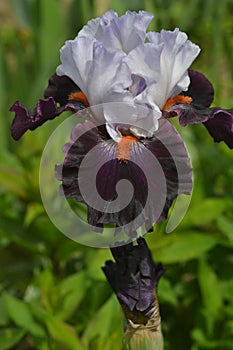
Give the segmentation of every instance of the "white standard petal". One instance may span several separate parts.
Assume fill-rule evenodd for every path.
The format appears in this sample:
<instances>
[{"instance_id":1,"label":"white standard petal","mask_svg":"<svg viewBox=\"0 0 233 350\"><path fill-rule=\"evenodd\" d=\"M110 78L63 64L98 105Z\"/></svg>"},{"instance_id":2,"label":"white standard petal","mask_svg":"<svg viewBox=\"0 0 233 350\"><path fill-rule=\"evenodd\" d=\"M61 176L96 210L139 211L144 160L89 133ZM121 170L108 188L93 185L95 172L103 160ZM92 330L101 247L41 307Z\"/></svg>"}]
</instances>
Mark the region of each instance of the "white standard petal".
<instances>
[{"instance_id":1,"label":"white standard petal","mask_svg":"<svg viewBox=\"0 0 233 350\"><path fill-rule=\"evenodd\" d=\"M82 29L78 34L78 37L86 36L90 37L95 38L100 41L102 41L103 35L103 29L106 25L110 23L113 18L117 18L118 16L118 14L112 10L109 10L103 15L94 19L89 20L87 24Z\"/></svg>"},{"instance_id":2,"label":"white standard petal","mask_svg":"<svg viewBox=\"0 0 233 350\"><path fill-rule=\"evenodd\" d=\"M123 60L125 53L118 50L111 52L104 48L102 44L92 38L86 37L78 37L74 40L67 41L61 50L61 64L57 69L57 75L66 75L75 82L86 96L90 105L92 105L121 100L132 100L132 94L126 89L132 84L131 73L127 65Z\"/></svg>"},{"instance_id":3,"label":"white standard petal","mask_svg":"<svg viewBox=\"0 0 233 350\"><path fill-rule=\"evenodd\" d=\"M147 28L153 17L151 13L144 11L135 12L127 11L126 14L120 17L113 11L110 10L100 17L96 19L89 21L87 25L79 32L78 36L87 36L92 37L103 43L103 44L107 49L112 51L118 49L119 49L127 53L145 41L146 37L146 32Z\"/></svg>"},{"instance_id":4,"label":"white standard petal","mask_svg":"<svg viewBox=\"0 0 233 350\"><path fill-rule=\"evenodd\" d=\"M128 53L133 49L145 41L146 37L146 31L153 17L152 14L145 11L139 11L138 13L129 11L127 11L126 14L118 18L115 18L112 22L112 31L108 32L109 37L114 36L118 39L121 45L122 50Z\"/></svg>"},{"instance_id":5,"label":"white standard petal","mask_svg":"<svg viewBox=\"0 0 233 350\"><path fill-rule=\"evenodd\" d=\"M66 41L65 45L61 48L60 53L61 65L57 67L56 73L59 75L66 75L76 83L82 91L86 94L88 88L87 83L88 83L87 78L89 76L90 72L91 65L93 61L93 46L96 39L86 37L80 38L76 38L73 40Z\"/></svg>"},{"instance_id":6,"label":"white standard petal","mask_svg":"<svg viewBox=\"0 0 233 350\"><path fill-rule=\"evenodd\" d=\"M163 30L159 33L149 33L148 36L151 42L143 44L137 47L129 53L125 60L129 66L133 74L138 75L145 79L147 87L135 99L140 103L147 102L154 108L158 107L162 109L167 99L174 96L182 91L187 90L190 82L188 74L188 69L200 51L199 47L187 39L187 35L176 28L173 32Z\"/></svg>"},{"instance_id":7,"label":"white standard petal","mask_svg":"<svg viewBox=\"0 0 233 350\"><path fill-rule=\"evenodd\" d=\"M156 45L151 43L145 43L132 50L124 60L128 65L133 74L142 78L145 80L146 86L139 95L135 97L135 101L143 104L148 101L148 87L150 87L158 81L160 80L161 70L160 64L161 60L161 57L164 45L162 42ZM150 102L156 110L156 107L160 102L163 97L162 90L161 92L159 88L154 95L153 93L153 102Z\"/></svg>"},{"instance_id":8,"label":"white standard petal","mask_svg":"<svg viewBox=\"0 0 233 350\"><path fill-rule=\"evenodd\" d=\"M102 44L95 42L93 45L93 59L90 65L90 70L88 76L86 76L87 82L87 89L86 94L90 105L99 104L99 103L116 102L119 100L123 101L128 100L126 101L132 100L132 94L126 89L131 85L132 81L131 77L131 73L127 65L123 60L125 54L118 50L114 52L110 52L102 46Z\"/></svg>"},{"instance_id":9,"label":"white standard petal","mask_svg":"<svg viewBox=\"0 0 233 350\"><path fill-rule=\"evenodd\" d=\"M173 31L169 31L163 30L159 33L148 33L149 40L156 45L160 45L163 44L163 49L161 53L159 65L160 65L160 76L156 78L156 82L152 83L151 87L148 88L148 96L150 101L153 101L153 95L157 94L160 90L160 96L157 100L157 104L161 109L167 100L167 99L183 91L187 90L190 82L188 75L188 69L200 52L200 48L189 40L188 41L187 35L177 28ZM151 57L151 61L153 61L153 57Z\"/></svg>"}]
</instances>

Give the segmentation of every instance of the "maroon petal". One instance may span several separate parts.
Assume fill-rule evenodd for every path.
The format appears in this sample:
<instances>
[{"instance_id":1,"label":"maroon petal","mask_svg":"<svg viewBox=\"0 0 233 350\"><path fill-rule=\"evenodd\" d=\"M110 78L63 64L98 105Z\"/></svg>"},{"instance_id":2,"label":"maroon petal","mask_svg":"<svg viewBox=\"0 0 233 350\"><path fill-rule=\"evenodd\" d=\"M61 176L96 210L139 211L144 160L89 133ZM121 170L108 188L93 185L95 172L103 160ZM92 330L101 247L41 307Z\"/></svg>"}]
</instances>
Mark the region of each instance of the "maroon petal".
<instances>
[{"instance_id":1,"label":"maroon petal","mask_svg":"<svg viewBox=\"0 0 233 350\"><path fill-rule=\"evenodd\" d=\"M185 95L191 97L192 97L192 104L194 105L198 105L204 107L209 107L213 101L214 95L214 90L212 85L210 82L202 73L190 70L189 69L190 84L188 89L186 92L182 92L181 95Z\"/></svg>"},{"instance_id":2,"label":"maroon petal","mask_svg":"<svg viewBox=\"0 0 233 350\"><path fill-rule=\"evenodd\" d=\"M153 262L151 254L146 242L142 237L137 240L138 245L130 244L111 249L115 262L107 261L104 267L102 268L112 288L116 294L119 301L123 308L127 319L131 319L134 323L146 323L150 316L151 311L156 301L156 292L158 281L165 270L160 263L156 268Z\"/></svg>"},{"instance_id":3,"label":"maroon petal","mask_svg":"<svg viewBox=\"0 0 233 350\"><path fill-rule=\"evenodd\" d=\"M70 110L75 112L84 106L77 103L69 103L63 107L57 107L56 103L52 96L48 98L46 99L39 99L37 104L35 108L32 113L29 108L25 108L19 101L15 102L10 109L11 112L15 112L15 116L12 123L11 130L12 137L16 140L20 139L23 134L28 130L33 130L40 126L48 120L54 119L56 117L66 110Z\"/></svg>"},{"instance_id":4,"label":"maroon petal","mask_svg":"<svg viewBox=\"0 0 233 350\"><path fill-rule=\"evenodd\" d=\"M59 76L55 73L49 80L49 82L48 86L44 92L44 97L47 98L51 96L57 102L62 106L65 106L69 101L69 95L74 92L77 92L82 91L79 88L69 77L65 76Z\"/></svg>"},{"instance_id":5,"label":"maroon petal","mask_svg":"<svg viewBox=\"0 0 233 350\"><path fill-rule=\"evenodd\" d=\"M36 106L33 111L24 106L18 101L14 103L10 109L11 112L15 112L15 116L11 128L11 132L13 139L18 140L28 129L33 130L47 121L53 119L58 116L65 111L69 110L75 112L86 107L82 102L76 101L69 101L69 95L74 92L80 92L79 87L69 78L65 76L59 76L55 74L49 79L49 84L47 88L44 93L45 99L39 99Z\"/></svg>"},{"instance_id":6,"label":"maroon petal","mask_svg":"<svg viewBox=\"0 0 233 350\"><path fill-rule=\"evenodd\" d=\"M216 108L208 108L212 102L214 97L214 90L212 85L206 77L202 73L190 70L189 73L190 80L190 84L188 90L180 93L179 95L188 96L192 98L191 104L187 104L179 103L170 106L168 110L163 112L164 117L167 118L178 116L180 125L185 126L188 124L196 124L206 122L215 112Z\"/></svg>"},{"instance_id":7,"label":"maroon petal","mask_svg":"<svg viewBox=\"0 0 233 350\"><path fill-rule=\"evenodd\" d=\"M113 224L124 229L130 237L136 236L136 230L144 224L147 231L151 230L153 223L165 219L173 200L181 193L190 193L192 185L191 172L188 156L181 138L174 130L170 123L165 120L161 120L159 130L153 138L137 142L132 150L131 159L127 162L119 162L117 158L117 144L113 141L104 139L96 127L90 128L90 122L79 124L72 133L72 141L64 147L66 154L64 163L58 165L56 169L58 179L62 181L62 193L68 198L73 198L77 201L85 203L88 208L88 223L95 228L101 228L105 224ZM104 203L100 209L101 201ZM124 187L118 188L119 184Z\"/></svg>"},{"instance_id":8,"label":"maroon petal","mask_svg":"<svg viewBox=\"0 0 233 350\"><path fill-rule=\"evenodd\" d=\"M159 120L159 128L155 135L155 137L149 140L145 139L143 143L158 160L160 162L166 181L166 201L162 213L157 221L161 221L167 218L168 211L174 199L176 199L179 194L190 194L192 189L192 171L190 165L190 161L185 146L181 137L174 129L170 123L163 119ZM153 174L155 178L158 174ZM148 166L150 166L149 162Z\"/></svg>"},{"instance_id":9,"label":"maroon petal","mask_svg":"<svg viewBox=\"0 0 233 350\"><path fill-rule=\"evenodd\" d=\"M168 111L163 111L163 117L168 118L178 116L179 122L181 126L185 126L188 124L196 124L203 123L216 142L224 141L230 148L233 148L233 109L225 110L219 107L208 108L213 101L214 91L212 84L207 80L203 74L193 71L189 71L190 83L188 91L180 93L192 98L191 104L175 104L169 107Z\"/></svg>"},{"instance_id":10,"label":"maroon petal","mask_svg":"<svg viewBox=\"0 0 233 350\"><path fill-rule=\"evenodd\" d=\"M227 111L225 110L218 109L213 115L213 117L206 122L204 124L207 129L214 140L216 142L224 141L228 146L228 147L232 149L233 147L233 109Z\"/></svg>"},{"instance_id":11,"label":"maroon petal","mask_svg":"<svg viewBox=\"0 0 233 350\"><path fill-rule=\"evenodd\" d=\"M65 145L64 150L67 151L64 163L57 166L57 176L62 182L62 191L67 198L73 198L88 205L88 222L93 228L103 227L103 224L115 224L120 227L125 226L137 216L143 209L147 196L147 184L146 179L142 171L137 165L132 162L126 163L120 163L117 159L117 144L111 140L104 140L96 127L94 127L90 130L86 131L87 127L90 123L86 122L78 125L75 131L72 132L72 136L82 134L78 139L69 145ZM132 185L135 190L133 197L129 204L125 206L121 204L123 199L117 202L118 194L116 187L118 182L123 179L127 179ZM80 167L86 155L87 163L81 173ZM104 206L102 210L98 210L101 198L104 202ZM126 187L123 195L131 197L128 192ZM115 203L114 210L108 208ZM128 233L133 234L133 230L127 229ZM84 198L89 198L89 205ZM82 187L80 190L80 181L82 181ZM94 150L97 145L98 149Z\"/></svg>"},{"instance_id":12,"label":"maroon petal","mask_svg":"<svg viewBox=\"0 0 233 350\"><path fill-rule=\"evenodd\" d=\"M219 107L207 108L203 109L199 107L195 107L191 105L184 105L180 104L172 107L172 112L168 113L174 113L178 115L179 121L181 126L185 126L188 124L196 124L203 123L206 127L210 134L214 139L215 142L223 141L227 144L229 148L233 148L233 109L225 110Z\"/></svg>"},{"instance_id":13,"label":"maroon petal","mask_svg":"<svg viewBox=\"0 0 233 350\"><path fill-rule=\"evenodd\" d=\"M196 106L192 104L188 105L189 104L176 104L178 105L173 105L169 110L168 112L163 112L164 117L167 118L178 116L179 121L180 125L184 127L185 126L189 124L196 124L203 123L210 119L213 115L218 109L217 107L212 108L208 108L200 106Z\"/></svg>"}]
</instances>

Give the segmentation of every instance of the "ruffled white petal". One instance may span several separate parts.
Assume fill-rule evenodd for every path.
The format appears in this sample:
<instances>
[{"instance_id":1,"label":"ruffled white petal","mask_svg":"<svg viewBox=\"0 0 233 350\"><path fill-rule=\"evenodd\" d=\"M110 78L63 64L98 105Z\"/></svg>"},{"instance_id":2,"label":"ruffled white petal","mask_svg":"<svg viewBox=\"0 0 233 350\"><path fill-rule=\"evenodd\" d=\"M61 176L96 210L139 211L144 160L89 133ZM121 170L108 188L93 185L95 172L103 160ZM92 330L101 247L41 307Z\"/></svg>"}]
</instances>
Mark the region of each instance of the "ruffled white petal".
<instances>
[{"instance_id":1,"label":"ruffled white petal","mask_svg":"<svg viewBox=\"0 0 233 350\"><path fill-rule=\"evenodd\" d=\"M71 78L80 88L87 97L90 105L100 104L107 102L115 102L119 100L124 101L128 99L132 100L132 94L126 90L132 83L131 72L123 59L126 54L118 50L114 52L110 52L105 49L102 44L92 38L86 37L81 37L74 40L67 41L61 50L61 60L62 64L57 68L57 75L65 75Z\"/></svg>"},{"instance_id":2,"label":"ruffled white petal","mask_svg":"<svg viewBox=\"0 0 233 350\"><path fill-rule=\"evenodd\" d=\"M138 74L145 78L147 85L147 89L138 98L138 100L149 102L153 107L158 106L161 110L168 98L188 89L189 84L188 69L194 60L200 52L200 48L187 39L187 35L177 29L173 31L167 31L163 30L159 33L149 33L148 37L151 43L144 44L131 51L126 59L127 63L134 74Z\"/></svg>"},{"instance_id":3,"label":"ruffled white petal","mask_svg":"<svg viewBox=\"0 0 233 350\"><path fill-rule=\"evenodd\" d=\"M85 36L91 37L96 39L102 41L103 32L103 28L108 25L109 25L111 21L115 18L118 18L118 14L112 10L109 10L104 14L100 17L93 19L89 20L87 24L79 31L78 36L78 37Z\"/></svg>"},{"instance_id":4,"label":"ruffled white petal","mask_svg":"<svg viewBox=\"0 0 233 350\"><path fill-rule=\"evenodd\" d=\"M108 132L113 139L117 142L119 142L121 138L121 133L119 129L123 128L130 130L132 134L139 138L142 137L152 137L154 133L158 128L158 121L161 116L161 112L159 109L153 110L142 105L138 105L134 103L111 103L103 105L103 111L105 118Z\"/></svg>"},{"instance_id":5,"label":"ruffled white petal","mask_svg":"<svg viewBox=\"0 0 233 350\"><path fill-rule=\"evenodd\" d=\"M186 34L182 32L181 33L177 27L174 31L167 31L163 30L159 33L149 33L148 36L149 40L157 45L163 43L165 43L161 54L160 61L160 77L156 82L156 86L153 87L149 93L150 97L155 93L158 87L158 85L163 92L163 95L160 102L159 106L161 109L167 100L167 99L183 91L187 90L190 82L188 75L188 69L200 52L200 48L196 45L189 41Z\"/></svg>"},{"instance_id":6,"label":"ruffled white petal","mask_svg":"<svg viewBox=\"0 0 233 350\"><path fill-rule=\"evenodd\" d=\"M131 73L127 65L123 61L124 53L119 51L111 52L107 51L102 45L98 43L94 43L93 52L93 61L91 62L91 66L89 74L86 78L88 82L87 84L88 88L86 92L88 98L91 105L100 103L111 102L116 102L120 99L123 103L127 99L132 100L132 96L129 91L126 90L131 83Z\"/></svg>"},{"instance_id":7,"label":"ruffled white petal","mask_svg":"<svg viewBox=\"0 0 233 350\"><path fill-rule=\"evenodd\" d=\"M108 11L102 16L96 19L89 21L87 25L79 32L79 37L84 36L92 37L103 43L104 46L109 50L114 50L118 49L122 50L127 53L145 41L146 37L146 32L147 28L153 17L153 15L147 12L143 11L139 11L139 13L127 11L125 15L118 17L114 11Z\"/></svg>"},{"instance_id":8,"label":"ruffled white petal","mask_svg":"<svg viewBox=\"0 0 233 350\"><path fill-rule=\"evenodd\" d=\"M82 29L74 40L67 41L61 50L61 64L57 69L57 75L65 75L71 78L87 97L97 124L105 123L110 136L118 143L121 138L120 130L123 124L137 137L152 137L154 132L158 129L158 120L161 116L161 110L168 98L188 89L189 83L188 68L199 53L199 47L188 40L187 35L176 29L172 31L163 30L159 33L146 33L147 28L153 17L152 14L142 11L138 13L128 11L125 15L119 17L115 11L108 11L102 16L92 20ZM118 103L117 110L113 105ZM150 42L145 42L147 36ZM140 108L145 109L140 112Z\"/></svg>"},{"instance_id":9,"label":"ruffled white petal","mask_svg":"<svg viewBox=\"0 0 233 350\"><path fill-rule=\"evenodd\" d=\"M77 38L73 40L66 41L64 46L60 49L60 55L61 65L57 67L56 73L59 75L65 75L72 79L79 87L85 94L88 89L88 81L87 77L89 76L93 60L93 48L95 39L87 37Z\"/></svg>"}]
</instances>

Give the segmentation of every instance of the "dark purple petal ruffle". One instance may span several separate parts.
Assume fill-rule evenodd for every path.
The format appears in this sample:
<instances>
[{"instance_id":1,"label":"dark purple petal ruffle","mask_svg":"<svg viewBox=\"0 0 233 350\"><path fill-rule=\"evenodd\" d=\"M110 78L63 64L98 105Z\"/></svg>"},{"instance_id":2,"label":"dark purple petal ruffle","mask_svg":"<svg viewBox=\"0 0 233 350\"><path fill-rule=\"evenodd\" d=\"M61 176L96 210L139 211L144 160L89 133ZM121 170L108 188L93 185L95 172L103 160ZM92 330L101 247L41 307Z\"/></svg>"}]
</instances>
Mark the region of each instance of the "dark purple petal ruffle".
<instances>
[{"instance_id":1,"label":"dark purple petal ruffle","mask_svg":"<svg viewBox=\"0 0 233 350\"><path fill-rule=\"evenodd\" d=\"M151 230L154 223L165 219L173 200L181 193L190 193L192 187L191 170L188 156L182 141L169 122L161 120L159 129L153 138L140 141L134 145L131 158L127 163L117 161L117 144L110 139L106 140L104 133L87 122L77 125L72 134L71 142L64 147L66 154L64 163L56 166L57 178L62 181L62 192L64 196L86 204L88 208L88 223L94 228L102 228L104 224L113 224L124 229L129 236L136 236L136 229L144 224L147 231ZM113 211L108 210L114 201L118 200L117 184L122 180L127 180L122 199L119 194L119 202ZM97 209L100 199L105 201L105 207L101 210ZM88 161L80 174L80 167L84 158ZM125 198L131 199L125 206L119 207ZM129 182L133 188L132 197L130 195L130 189ZM83 187L80 189L80 182Z\"/></svg>"},{"instance_id":2,"label":"dark purple petal ruffle","mask_svg":"<svg viewBox=\"0 0 233 350\"><path fill-rule=\"evenodd\" d=\"M55 118L65 111L69 110L75 113L75 112L86 107L83 103L76 101L69 101L68 98L69 94L73 92L79 92L80 90L77 85L72 82L72 80L65 76L58 76L55 74L50 78L48 86L44 94L46 99L39 99L36 106L33 111L25 107L18 101L15 102L10 109L10 111L16 113L12 123L11 130L12 137L17 141L28 129L33 130L40 126L47 121Z\"/></svg>"},{"instance_id":3,"label":"dark purple petal ruffle","mask_svg":"<svg viewBox=\"0 0 233 350\"><path fill-rule=\"evenodd\" d=\"M48 86L44 92L44 98L53 97L56 102L60 104L60 106L64 106L69 102L69 95L74 92L77 92L82 91L79 88L69 77L65 76L59 76L55 74L49 79L49 83Z\"/></svg>"},{"instance_id":4,"label":"dark purple petal ruffle","mask_svg":"<svg viewBox=\"0 0 233 350\"><path fill-rule=\"evenodd\" d=\"M149 318L156 299L156 291L159 279L165 270L161 264L159 264L155 267L151 254L146 242L142 237L137 240L137 245L130 244L110 249L116 262L107 261L104 267L102 268L109 282L125 312L126 318L131 320L136 323L146 323Z\"/></svg>"},{"instance_id":5,"label":"dark purple petal ruffle","mask_svg":"<svg viewBox=\"0 0 233 350\"><path fill-rule=\"evenodd\" d=\"M211 108L207 108L200 106L196 106L192 104L188 105L189 104L179 104L172 106L169 111L169 112L163 114L167 118L172 117L176 115L178 117L180 125L184 127L185 126L189 124L196 124L203 123L210 119L218 109L217 107Z\"/></svg>"},{"instance_id":6,"label":"dark purple petal ruffle","mask_svg":"<svg viewBox=\"0 0 233 350\"><path fill-rule=\"evenodd\" d=\"M191 70L189 70L190 83L189 87L187 91L181 93L181 95L185 95L191 97L192 97L192 104L197 105L204 107L209 107L213 101L214 95L214 90L212 85L210 82L202 73Z\"/></svg>"},{"instance_id":7,"label":"dark purple petal ruffle","mask_svg":"<svg viewBox=\"0 0 233 350\"><path fill-rule=\"evenodd\" d=\"M165 204L162 212L157 222L164 221L167 217L168 211L174 200L180 194L190 194L192 189L192 172L188 155L184 144L179 134L174 129L170 123L162 119L159 122L159 129L155 134L155 138L142 140L142 142L152 153L159 161L165 175L167 191Z\"/></svg>"},{"instance_id":8,"label":"dark purple petal ruffle","mask_svg":"<svg viewBox=\"0 0 233 350\"><path fill-rule=\"evenodd\" d=\"M214 91L213 87L203 74L193 71L189 71L190 83L188 90L186 92L182 92L181 95L185 95L191 97L192 101L190 105L188 104L177 103L169 107L168 111L163 111L163 117L168 118L178 116L179 122L181 126L185 126L189 124L196 124L203 123L216 142L224 141L228 146L229 148L233 148L233 109L225 110L219 107L215 107L209 108L209 107L213 100L214 95Z\"/></svg>"},{"instance_id":9,"label":"dark purple petal ruffle","mask_svg":"<svg viewBox=\"0 0 233 350\"><path fill-rule=\"evenodd\" d=\"M23 134L28 130L33 130L45 123L47 121L55 118L65 111L70 110L75 112L81 108L78 104L70 103L63 107L57 107L56 103L53 98L54 97L50 97L46 99L39 99L37 104L35 108L32 112L27 108L22 105L19 101L16 101L10 109L11 112L15 112L15 116L12 123L11 130L12 137L16 140L20 139Z\"/></svg>"},{"instance_id":10,"label":"dark purple petal ruffle","mask_svg":"<svg viewBox=\"0 0 233 350\"><path fill-rule=\"evenodd\" d=\"M214 114L212 118L211 118L206 122L204 124L207 129L214 140L216 142L224 141L228 146L228 147L232 149L233 147L233 109L227 111L225 110L218 109Z\"/></svg>"},{"instance_id":11,"label":"dark purple petal ruffle","mask_svg":"<svg viewBox=\"0 0 233 350\"><path fill-rule=\"evenodd\" d=\"M206 77L201 73L194 71L190 70L189 73L190 80L190 84L188 90L180 93L180 95L188 96L192 98L191 104L186 104L178 103L171 106L168 110L163 112L164 117L167 118L171 117L178 116L179 120L181 126L185 126L188 124L196 124L206 122L212 116L215 111L215 108L208 108L212 102L214 97L214 90L212 85Z\"/></svg>"},{"instance_id":12,"label":"dark purple petal ruffle","mask_svg":"<svg viewBox=\"0 0 233 350\"><path fill-rule=\"evenodd\" d=\"M215 142L223 141L227 144L229 148L233 148L233 110L231 109L227 110L217 107L202 109L199 107L195 107L191 105L184 105L180 104L180 105L173 106L172 110L175 112L178 117L181 126L185 126L188 124L196 124L203 123L206 127L210 134L213 138Z\"/></svg>"}]
</instances>

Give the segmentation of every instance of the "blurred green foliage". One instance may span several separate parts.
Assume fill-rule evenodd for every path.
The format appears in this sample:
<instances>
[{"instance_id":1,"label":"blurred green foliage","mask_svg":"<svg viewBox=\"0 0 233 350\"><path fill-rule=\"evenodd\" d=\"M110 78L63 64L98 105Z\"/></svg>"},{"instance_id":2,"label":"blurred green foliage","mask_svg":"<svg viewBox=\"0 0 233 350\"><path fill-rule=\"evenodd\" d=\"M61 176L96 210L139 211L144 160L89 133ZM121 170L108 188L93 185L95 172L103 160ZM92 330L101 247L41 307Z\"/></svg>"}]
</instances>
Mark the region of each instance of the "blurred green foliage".
<instances>
[{"instance_id":1,"label":"blurred green foliage","mask_svg":"<svg viewBox=\"0 0 233 350\"><path fill-rule=\"evenodd\" d=\"M216 92L215 103L229 107L233 105L232 89L233 73L233 1L197 0L127 0L14 0L0 3L0 116L1 120L0 137L0 261L0 349L77 350L120 350L123 324L121 310L100 269L110 254L107 249L96 249L82 246L66 238L52 225L43 208L39 194L38 173L41 152L50 134L61 121L55 119L33 133L29 132L17 143L11 139L9 130L12 118L8 110L15 100L20 100L31 108L42 95L48 79L54 72L59 62L59 49L67 38L74 38L79 29L90 19L111 8L122 14L127 10L149 10L156 16L149 29L154 30L179 28L187 32L190 38L203 49L193 68L202 72L213 82ZM179 128L188 147L194 170L195 185L191 205L185 218L176 231L168 235L164 234L166 222L157 226L154 233L148 235L148 241L156 261L163 261L167 270L160 283L159 294L165 342L165 349L201 350L208 349L229 350L233 348L233 153L223 144L214 144L204 127L198 126Z\"/></svg>"}]
</instances>

